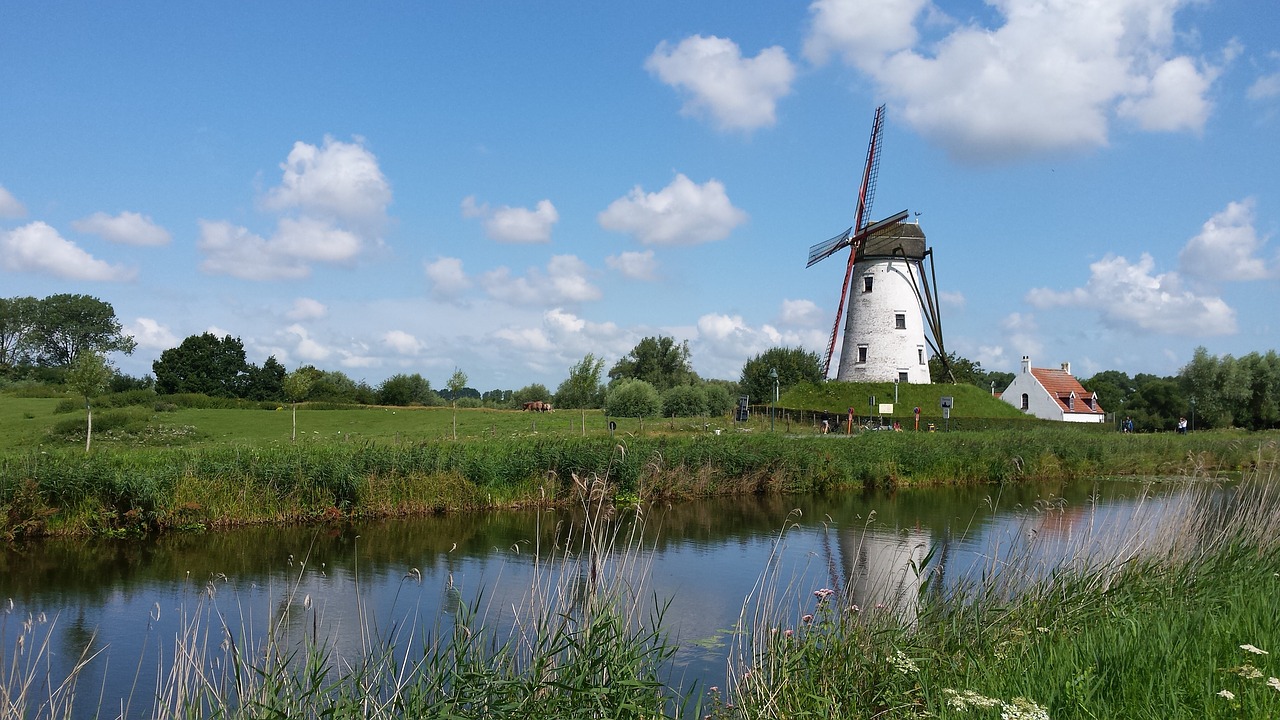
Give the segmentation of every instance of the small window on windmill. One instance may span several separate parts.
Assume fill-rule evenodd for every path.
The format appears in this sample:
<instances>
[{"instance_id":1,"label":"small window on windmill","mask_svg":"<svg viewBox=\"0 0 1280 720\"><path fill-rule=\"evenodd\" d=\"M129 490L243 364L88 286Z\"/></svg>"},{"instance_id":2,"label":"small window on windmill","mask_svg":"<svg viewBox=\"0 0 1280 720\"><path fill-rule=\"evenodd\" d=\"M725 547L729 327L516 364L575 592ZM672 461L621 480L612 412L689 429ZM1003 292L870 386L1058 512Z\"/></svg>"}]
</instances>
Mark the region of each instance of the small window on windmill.
<instances>
[{"instance_id":1,"label":"small window on windmill","mask_svg":"<svg viewBox=\"0 0 1280 720\"><path fill-rule=\"evenodd\" d=\"M859 363L866 363L868 355L868 346L864 345L859 345L857 349L857 355Z\"/></svg>"},{"instance_id":2,"label":"small window on windmill","mask_svg":"<svg viewBox=\"0 0 1280 720\"><path fill-rule=\"evenodd\" d=\"M926 364L924 349L918 346L918 361L921 366Z\"/></svg>"},{"instance_id":3,"label":"small window on windmill","mask_svg":"<svg viewBox=\"0 0 1280 720\"><path fill-rule=\"evenodd\" d=\"M872 292L873 282L873 276L869 274L863 276L863 292L868 293Z\"/></svg>"},{"instance_id":4,"label":"small window on windmill","mask_svg":"<svg viewBox=\"0 0 1280 720\"><path fill-rule=\"evenodd\" d=\"M898 371L898 382L904 384L909 383L908 375L908 371Z\"/></svg>"},{"instance_id":5,"label":"small window on windmill","mask_svg":"<svg viewBox=\"0 0 1280 720\"><path fill-rule=\"evenodd\" d=\"M895 317L895 328L901 330L906 330L906 317L905 313L896 313L894 317Z\"/></svg>"}]
</instances>

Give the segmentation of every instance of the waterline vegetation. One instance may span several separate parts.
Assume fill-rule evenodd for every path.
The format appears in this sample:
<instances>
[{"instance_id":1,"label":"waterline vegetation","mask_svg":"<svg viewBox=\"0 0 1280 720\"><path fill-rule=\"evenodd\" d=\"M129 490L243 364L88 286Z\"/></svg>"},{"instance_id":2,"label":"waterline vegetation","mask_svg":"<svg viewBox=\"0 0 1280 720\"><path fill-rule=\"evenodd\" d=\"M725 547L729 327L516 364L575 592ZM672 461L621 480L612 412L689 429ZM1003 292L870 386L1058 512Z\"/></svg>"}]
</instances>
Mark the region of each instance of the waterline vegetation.
<instances>
[{"instance_id":1,"label":"waterline vegetation","mask_svg":"<svg viewBox=\"0 0 1280 720\"><path fill-rule=\"evenodd\" d=\"M418 629L429 624L411 615L386 625L361 606L358 651L344 655L326 632L325 619L307 598L290 597L259 646L243 627L229 628L225 586L216 579L158 676L163 680L147 714L158 717L397 717L435 713L455 717L705 717L995 718L1266 717L1280 713L1280 639L1272 603L1280 578L1280 480L1274 445L1255 448L1256 467L1238 484L1194 476L1181 492L1154 496L1123 523L1114 523L1097 508L1038 507L1027 513L1028 524L992 544L979 567L959 578L942 551L914 556L902 576L909 582L868 602L839 571L830 586L815 588L790 581L779 560L762 569L758 590L746 599L722 686L679 687L663 669L677 646L663 631L662 601L644 591L651 568L642 512L613 505L616 490L600 479L573 479L574 502L584 507L582 523L565 529L555 546L527 549L543 559L525 598L506 619L484 592L456 603L454 619L443 633ZM4 698L26 703L5 705L0 718L64 716L43 699L76 702L75 681L20 670L44 665L28 656L0 659ZM874 533L902 533L869 520L863 528L827 528L866 543ZM1073 510L1079 522L1067 533L1040 532ZM784 559L793 525L780 531L775 556ZM108 699L98 713L109 717L117 708ZM37 654L41 646L35 637L22 646Z\"/></svg>"}]
</instances>

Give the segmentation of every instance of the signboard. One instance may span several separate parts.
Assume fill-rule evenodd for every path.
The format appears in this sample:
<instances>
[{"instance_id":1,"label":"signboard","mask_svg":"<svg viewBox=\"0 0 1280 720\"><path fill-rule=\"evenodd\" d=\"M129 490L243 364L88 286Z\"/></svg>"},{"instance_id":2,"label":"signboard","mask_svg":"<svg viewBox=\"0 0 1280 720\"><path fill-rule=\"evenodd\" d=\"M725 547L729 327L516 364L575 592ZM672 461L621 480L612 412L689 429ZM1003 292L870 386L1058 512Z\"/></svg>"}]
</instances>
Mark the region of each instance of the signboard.
<instances>
[{"instance_id":1,"label":"signboard","mask_svg":"<svg viewBox=\"0 0 1280 720\"><path fill-rule=\"evenodd\" d=\"M884 415L892 415L894 406L892 403L881 403L878 407L879 414Z\"/></svg>"},{"instance_id":2,"label":"signboard","mask_svg":"<svg viewBox=\"0 0 1280 720\"><path fill-rule=\"evenodd\" d=\"M949 420L951 408L948 406L944 406L942 409L943 418Z\"/></svg>"},{"instance_id":3,"label":"signboard","mask_svg":"<svg viewBox=\"0 0 1280 720\"><path fill-rule=\"evenodd\" d=\"M940 399L940 407L944 409L944 410L948 410L953 407L953 396L942 396Z\"/></svg>"}]
</instances>

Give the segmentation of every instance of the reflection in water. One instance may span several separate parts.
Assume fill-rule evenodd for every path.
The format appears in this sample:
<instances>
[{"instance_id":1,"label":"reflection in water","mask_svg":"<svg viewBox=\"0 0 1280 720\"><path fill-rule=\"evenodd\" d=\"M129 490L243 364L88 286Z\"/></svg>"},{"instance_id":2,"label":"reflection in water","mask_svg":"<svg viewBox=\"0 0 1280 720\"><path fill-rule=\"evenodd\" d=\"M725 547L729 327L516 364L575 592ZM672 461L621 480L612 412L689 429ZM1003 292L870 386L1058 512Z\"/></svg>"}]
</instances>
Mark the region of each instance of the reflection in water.
<instances>
[{"instance_id":1,"label":"reflection in water","mask_svg":"<svg viewBox=\"0 0 1280 720\"><path fill-rule=\"evenodd\" d=\"M0 639L11 652L18 624L42 611L53 620L51 678L65 674L87 648L109 661L90 663L79 687L102 689L107 707L133 692L132 715L147 716L156 672L171 655L175 638L196 608L211 608L243 643L284 618L294 639L323 628L338 655L363 653L370 636L411 645L449 632L463 606L475 610L488 623L510 623L538 576L537 560L563 550L567 532L580 517L569 510L529 510L354 523L319 527L258 527L198 536L167 536L144 542L54 539L0 550L0 601L14 600L10 613L0 619ZM888 607L910 622L923 580L947 584L1000 570L1001 556L1015 549L1070 555L1089 551L1097 526L1126 528L1137 509L1157 507L1168 497L1140 500L1144 487L1134 482L1101 482L1037 486L948 488L793 497L761 496L716 499L646 508L641 575L647 596L669 601L663 625L680 649L673 662L674 684L721 684L725 671L727 636L738 623L747 597L771 562L787 565L775 573L803 595L825 586L844 591L862 608ZM799 524L785 532L781 550L777 541L789 518Z\"/></svg>"}]
</instances>

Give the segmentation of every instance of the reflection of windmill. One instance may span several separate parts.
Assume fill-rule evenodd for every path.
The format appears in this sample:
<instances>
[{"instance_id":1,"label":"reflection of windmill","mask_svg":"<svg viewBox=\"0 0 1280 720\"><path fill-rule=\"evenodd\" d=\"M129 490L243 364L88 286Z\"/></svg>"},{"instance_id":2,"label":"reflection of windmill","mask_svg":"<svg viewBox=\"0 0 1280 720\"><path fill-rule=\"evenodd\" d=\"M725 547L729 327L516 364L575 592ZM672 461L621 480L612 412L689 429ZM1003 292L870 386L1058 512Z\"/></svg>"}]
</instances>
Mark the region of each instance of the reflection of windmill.
<instances>
[{"instance_id":1,"label":"reflection of windmill","mask_svg":"<svg viewBox=\"0 0 1280 720\"><path fill-rule=\"evenodd\" d=\"M909 214L906 210L872 224L869 219L879 167L885 106L876 109L858 200L855 225L843 233L810 248L807 268L847 247L851 249L836 315L824 361L824 375L828 375L842 316L855 272L860 279L849 305L837 381L930 383L926 345L945 362L938 306L929 280L924 273L924 260L928 257L930 277L934 276L931 249L926 247L924 233L917 223L905 222Z\"/></svg>"}]
</instances>

